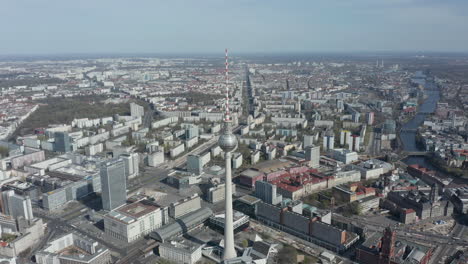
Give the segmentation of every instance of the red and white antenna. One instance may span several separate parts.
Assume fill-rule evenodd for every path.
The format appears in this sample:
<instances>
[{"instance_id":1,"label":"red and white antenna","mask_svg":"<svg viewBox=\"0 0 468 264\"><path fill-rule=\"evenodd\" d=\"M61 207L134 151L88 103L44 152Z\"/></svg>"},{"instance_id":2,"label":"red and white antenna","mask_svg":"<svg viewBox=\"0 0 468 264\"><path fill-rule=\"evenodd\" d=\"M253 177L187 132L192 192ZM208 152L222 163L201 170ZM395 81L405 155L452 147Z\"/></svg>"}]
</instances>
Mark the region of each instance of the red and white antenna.
<instances>
[{"instance_id":1,"label":"red and white antenna","mask_svg":"<svg viewBox=\"0 0 468 264\"><path fill-rule=\"evenodd\" d=\"M225 101L226 99L225 106L225 121L230 121L231 117L230 118L229 100L229 93L228 74L228 50L226 47L225 52L225 80L226 92L226 96Z\"/></svg>"}]
</instances>

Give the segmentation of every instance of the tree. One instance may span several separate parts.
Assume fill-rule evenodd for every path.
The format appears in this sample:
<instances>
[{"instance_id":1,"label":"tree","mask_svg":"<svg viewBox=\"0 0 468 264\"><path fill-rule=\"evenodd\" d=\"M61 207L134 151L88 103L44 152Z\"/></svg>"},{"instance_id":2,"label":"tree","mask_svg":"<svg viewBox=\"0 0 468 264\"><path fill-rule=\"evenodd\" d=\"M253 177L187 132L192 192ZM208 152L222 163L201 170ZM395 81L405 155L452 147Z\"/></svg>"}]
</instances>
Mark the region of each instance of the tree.
<instances>
[{"instance_id":1,"label":"tree","mask_svg":"<svg viewBox=\"0 0 468 264\"><path fill-rule=\"evenodd\" d=\"M350 203L343 207L343 214L346 216L356 215L360 215L362 213L362 209L360 204L356 202L352 202L354 203Z\"/></svg>"},{"instance_id":2,"label":"tree","mask_svg":"<svg viewBox=\"0 0 468 264\"><path fill-rule=\"evenodd\" d=\"M0 157L7 157L9 154L9 149L7 147L1 146L0 147Z\"/></svg>"},{"instance_id":3,"label":"tree","mask_svg":"<svg viewBox=\"0 0 468 264\"><path fill-rule=\"evenodd\" d=\"M315 257L309 256L305 256L303 263L304 264L311 264L318 263L317 259Z\"/></svg>"},{"instance_id":4,"label":"tree","mask_svg":"<svg viewBox=\"0 0 468 264\"><path fill-rule=\"evenodd\" d=\"M278 253L278 263L281 264L290 264L297 263L297 251L294 247L287 245L285 245Z\"/></svg>"},{"instance_id":5,"label":"tree","mask_svg":"<svg viewBox=\"0 0 468 264\"><path fill-rule=\"evenodd\" d=\"M248 240L246 239L245 238L242 242L242 246L245 248L247 248L249 244Z\"/></svg>"}]
</instances>

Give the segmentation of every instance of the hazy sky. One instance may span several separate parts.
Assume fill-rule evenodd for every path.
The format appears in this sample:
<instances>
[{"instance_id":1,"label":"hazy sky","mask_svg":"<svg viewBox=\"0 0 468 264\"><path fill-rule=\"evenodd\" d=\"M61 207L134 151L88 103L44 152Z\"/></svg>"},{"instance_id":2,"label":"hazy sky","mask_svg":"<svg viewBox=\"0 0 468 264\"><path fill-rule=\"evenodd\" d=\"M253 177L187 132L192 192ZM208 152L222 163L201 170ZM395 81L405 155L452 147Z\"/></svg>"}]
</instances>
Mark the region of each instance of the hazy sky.
<instances>
[{"instance_id":1,"label":"hazy sky","mask_svg":"<svg viewBox=\"0 0 468 264\"><path fill-rule=\"evenodd\" d=\"M468 51L468 0L165 0L0 0L0 54L88 53L189 53L193 52L208 53L218 52L228 47L235 52L300 52L393 51Z\"/></svg>"}]
</instances>

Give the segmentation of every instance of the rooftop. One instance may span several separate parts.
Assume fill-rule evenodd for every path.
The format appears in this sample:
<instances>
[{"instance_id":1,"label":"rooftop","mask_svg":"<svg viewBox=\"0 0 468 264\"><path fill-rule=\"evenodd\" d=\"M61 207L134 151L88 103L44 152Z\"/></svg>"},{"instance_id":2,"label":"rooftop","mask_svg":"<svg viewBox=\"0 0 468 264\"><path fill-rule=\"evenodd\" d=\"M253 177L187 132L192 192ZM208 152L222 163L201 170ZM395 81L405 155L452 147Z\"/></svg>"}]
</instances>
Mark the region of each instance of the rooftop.
<instances>
[{"instance_id":1,"label":"rooftop","mask_svg":"<svg viewBox=\"0 0 468 264\"><path fill-rule=\"evenodd\" d=\"M149 213L158 209L159 207L149 201L145 200L140 200L140 201L130 204L121 207L115 210L116 211L133 217L138 218Z\"/></svg>"}]
</instances>

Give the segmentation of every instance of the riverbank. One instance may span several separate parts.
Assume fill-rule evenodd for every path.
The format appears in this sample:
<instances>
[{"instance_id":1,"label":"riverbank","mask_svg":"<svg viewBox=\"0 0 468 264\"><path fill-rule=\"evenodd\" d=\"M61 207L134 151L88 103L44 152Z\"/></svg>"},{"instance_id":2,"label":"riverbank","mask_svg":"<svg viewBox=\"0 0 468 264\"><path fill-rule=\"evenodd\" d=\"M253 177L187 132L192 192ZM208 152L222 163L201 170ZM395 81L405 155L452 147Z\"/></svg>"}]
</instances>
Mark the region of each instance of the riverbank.
<instances>
[{"instance_id":1,"label":"riverbank","mask_svg":"<svg viewBox=\"0 0 468 264\"><path fill-rule=\"evenodd\" d=\"M426 160L436 168L440 171L448 175L449 176L451 176L463 179L468 180L468 169L466 169L450 167L446 165L438 158L432 155L427 157L426 156Z\"/></svg>"}]
</instances>

